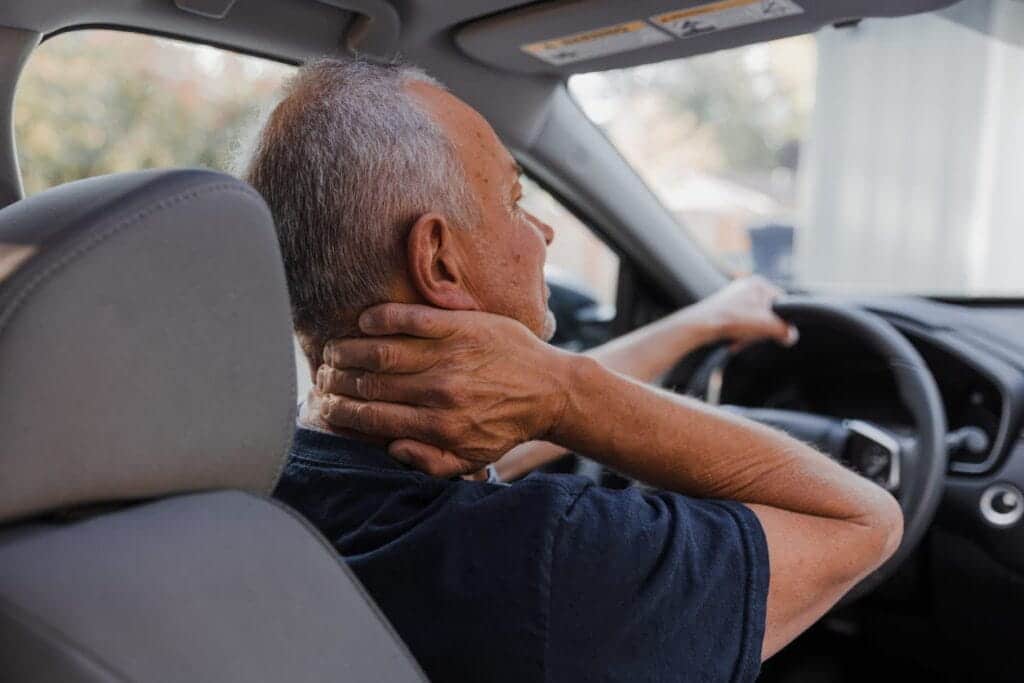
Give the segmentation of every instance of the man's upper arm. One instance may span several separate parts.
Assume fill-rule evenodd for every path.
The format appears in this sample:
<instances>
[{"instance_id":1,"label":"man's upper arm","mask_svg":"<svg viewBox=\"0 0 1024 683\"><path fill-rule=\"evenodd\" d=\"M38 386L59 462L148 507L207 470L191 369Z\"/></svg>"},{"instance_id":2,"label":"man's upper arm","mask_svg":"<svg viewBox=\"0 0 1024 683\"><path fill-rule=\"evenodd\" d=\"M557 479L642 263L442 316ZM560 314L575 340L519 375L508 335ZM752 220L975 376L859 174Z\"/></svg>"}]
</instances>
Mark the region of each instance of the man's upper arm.
<instances>
[{"instance_id":1,"label":"man's upper arm","mask_svg":"<svg viewBox=\"0 0 1024 683\"><path fill-rule=\"evenodd\" d=\"M768 596L763 658L772 656L821 617L875 565L865 564L864 558L882 558L890 556L899 540L899 534L890 537L878 530L886 527L861 520L844 520L813 516L752 503L751 508L760 521L769 550L771 569L773 578Z\"/></svg>"},{"instance_id":2,"label":"man's upper arm","mask_svg":"<svg viewBox=\"0 0 1024 683\"><path fill-rule=\"evenodd\" d=\"M644 493L636 489L615 491L585 485L573 501L556 532L552 562L547 661L550 680L664 680L678 678L684 670L695 680L752 681L759 671L769 577L767 549L759 523L751 511L738 503L694 500L673 493Z\"/></svg>"}]
</instances>

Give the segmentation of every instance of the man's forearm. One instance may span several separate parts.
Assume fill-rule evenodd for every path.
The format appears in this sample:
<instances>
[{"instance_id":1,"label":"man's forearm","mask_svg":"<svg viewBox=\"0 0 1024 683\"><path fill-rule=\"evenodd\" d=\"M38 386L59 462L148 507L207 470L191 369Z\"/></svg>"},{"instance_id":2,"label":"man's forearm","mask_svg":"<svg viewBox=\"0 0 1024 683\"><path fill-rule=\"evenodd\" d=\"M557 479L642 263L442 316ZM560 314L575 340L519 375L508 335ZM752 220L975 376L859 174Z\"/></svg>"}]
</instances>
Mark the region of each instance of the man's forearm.
<instances>
[{"instance_id":1,"label":"man's forearm","mask_svg":"<svg viewBox=\"0 0 1024 683\"><path fill-rule=\"evenodd\" d=\"M795 512L846 520L864 514L889 494L798 441L778 431L723 412L688 398L645 386L611 371L590 359L577 358L572 360L573 387L568 405L551 440L567 448L594 456L607 465L658 487L701 497L729 498L743 502L761 504Z\"/></svg>"},{"instance_id":2,"label":"man's forearm","mask_svg":"<svg viewBox=\"0 0 1024 683\"><path fill-rule=\"evenodd\" d=\"M691 306L588 351L585 355L593 358L609 369L642 382L650 382L664 374L682 357L703 345L711 342L720 336L716 326L697 306Z\"/></svg>"}]
</instances>

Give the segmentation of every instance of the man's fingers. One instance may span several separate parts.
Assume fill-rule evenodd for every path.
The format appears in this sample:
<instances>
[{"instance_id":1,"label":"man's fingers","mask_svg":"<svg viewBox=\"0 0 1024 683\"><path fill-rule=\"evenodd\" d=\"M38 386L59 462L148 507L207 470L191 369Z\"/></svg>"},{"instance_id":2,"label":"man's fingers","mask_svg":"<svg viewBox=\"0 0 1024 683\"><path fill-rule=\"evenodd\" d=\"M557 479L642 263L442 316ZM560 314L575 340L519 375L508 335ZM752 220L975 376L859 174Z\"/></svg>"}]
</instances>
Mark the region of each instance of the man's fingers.
<instances>
[{"instance_id":1,"label":"man's fingers","mask_svg":"<svg viewBox=\"0 0 1024 683\"><path fill-rule=\"evenodd\" d=\"M788 346L794 346L798 342L800 337L798 328L794 325L787 323L785 337L782 341L783 345Z\"/></svg>"},{"instance_id":2,"label":"man's fingers","mask_svg":"<svg viewBox=\"0 0 1024 683\"><path fill-rule=\"evenodd\" d=\"M363 333L376 336L402 334L416 337L437 339L449 336L457 330L457 312L422 305L391 303L386 303L369 308L360 315L359 326Z\"/></svg>"},{"instance_id":3,"label":"man's fingers","mask_svg":"<svg viewBox=\"0 0 1024 683\"><path fill-rule=\"evenodd\" d=\"M424 426L429 426L429 422L423 419L422 410L399 404L357 400L346 396L333 394L324 396L320 406L320 416L334 428L356 431L371 436L393 437L397 435L409 436L415 438L426 438L430 436Z\"/></svg>"},{"instance_id":4,"label":"man's fingers","mask_svg":"<svg viewBox=\"0 0 1024 683\"><path fill-rule=\"evenodd\" d=\"M794 346L799 339L799 333L797 327L780 318L774 311L774 303L787 294L783 289L760 276L753 276L761 290L765 299L765 304L773 321L771 337L784 346Z\"/></svg>"},{"instance_id":5,"label":"man's fingers","mask_svg":"<svg viewBox=\"0 0 1024 683\"><path fill-rule=\"evenodd\" d=\"M436 353L432 353L424 340L405 337L391 338L351 338L330 340L324 345L323 359L325 364L340 369L346 368L391 373L414 373L426 370L433 366L436 361Z\"/></svg>"},{"instance_id":6,"label":"man's fingers","mask_svg":"<svg viewBox=\"0 0 1024 683\"><path fill-rule=\"evenodd\" d=\"M770 314L772 319L769 327L767 331L767 336L784 346L791 346L795 344L799 338L799 334L796 327L772 313Z\"/></svg>"},{"instance_id":7,"label":"man's fingers","mask_svg":"<svg viewBox=\"0 0 1024 683\"><path fill-rule=\"evenodd\" d=\"M457 387L451 379L432 380L419 374L382 374L356 369L338 369L325 364L318 368L315 385L322 394L338 394L365 401L381 401L431 407L451 407L457 399L455 394Z\"/></svg>"},{"instance_id":8,"label":"man's fingers","mask_svg":"<svg viewBox=\"0 0 1024 683\"><path fill-rule=\"evenodd\" d=\"M388 448L389 454L396 459L416 469L438 478L448 478L471 473L481 469L481 463L461 458L450 452L431 445L408 439L401 439L391 443Z\"/></svg>"},{"instance_id":9,"label":"man's fingers","mask_svg":"<svg viewBox=\"0 0 1024 683\"><path fill-rule=\"evenodd\" d=\"M799 332L797 327L780 319L775 323L771 324L770 328L758 330L757 333L737 339L728 347L731 353L736 354L766 338L771 339L786 347L793 347L799 341Z\"/></svg>"}]
</instances>

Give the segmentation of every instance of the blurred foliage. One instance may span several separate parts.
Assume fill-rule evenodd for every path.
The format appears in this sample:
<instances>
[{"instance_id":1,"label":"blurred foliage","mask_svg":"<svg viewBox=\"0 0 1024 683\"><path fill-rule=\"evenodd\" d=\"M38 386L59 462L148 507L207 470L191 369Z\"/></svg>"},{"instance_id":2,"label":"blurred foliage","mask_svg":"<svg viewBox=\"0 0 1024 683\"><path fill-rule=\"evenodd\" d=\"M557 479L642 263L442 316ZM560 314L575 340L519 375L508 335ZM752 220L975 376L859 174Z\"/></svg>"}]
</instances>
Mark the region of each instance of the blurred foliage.
<instances>
[{"instance_id":1,"label":"blurred foliage","mask_svg":"<svg viewBox=\"0 0 1024 683\"><path fill-rule=\"evenodd\" d=\"M793 226L796 220L797 174L801 144L808 133L815 94L817 59L815 37L807 35L635 67L571 77L570 90L588 116L600 127L691 236L712 255L724 271L735 274L750 272L756 265L749 229L772 225ZM792 244L772 257L772 262L784 263Z\"/></svg>"},{"instance_id":2,"label":"blurred foliage","mask_svg":"<svg viewBox=\"0 0 1024 683\"><path fill-rule=\"evenodd\" d=\"M600 124L637 167L655 167L662 163L677 169L680 164L695 170L739 175L768 172L779 167L795 169L797 148L806 132L813 101L816 60L813 36L804 36L671 61L574 77L570 82L571 91L590 117Z\"/></svg>"},{"instance_id":3,"label":"blurred foliage","mask_svg":"<svg viewBox=\"0 0 1024 683\"><path fill-rule=\"evenodd\" d=\"M15 106L15 133L26 194L32 194L54 185L94 175L156 167L200 166L229 171L239 135L269 101L293 67L204 46L197 46L156 37L106 30L83 30L59 35L43 43L29 59L18 87Z\"/></svg>"}]
</instances>

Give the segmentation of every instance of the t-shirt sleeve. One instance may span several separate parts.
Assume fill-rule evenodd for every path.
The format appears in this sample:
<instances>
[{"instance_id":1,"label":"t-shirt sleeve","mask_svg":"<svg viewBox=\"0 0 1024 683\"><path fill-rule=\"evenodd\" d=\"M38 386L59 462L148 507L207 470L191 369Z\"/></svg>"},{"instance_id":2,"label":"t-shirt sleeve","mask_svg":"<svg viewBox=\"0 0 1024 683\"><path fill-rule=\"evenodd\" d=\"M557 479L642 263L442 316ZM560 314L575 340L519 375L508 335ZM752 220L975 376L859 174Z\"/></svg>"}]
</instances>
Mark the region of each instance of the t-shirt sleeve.
<instances>
[{"instance_id":1,"label":"t-shirt sleeve","mask_svg":"<svg viewBox=\"0 0 1024 683\"><path fill-rule=\"evenodd\" d=\"M570 502L554 535L546 660L548 680L753 681L759 673L769 576L767 545L759 522L750 509L736 502L693 499L668 492L649 493L636 489L616 491L585 484Z\"/></svg>"}]
</instances>

